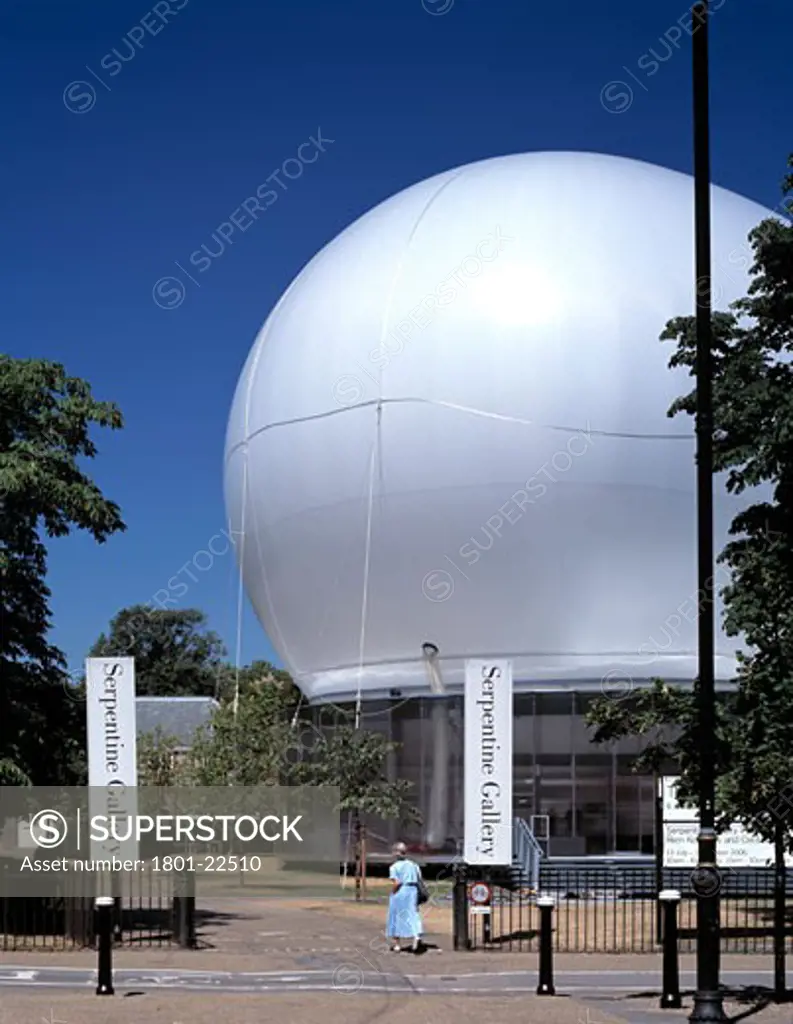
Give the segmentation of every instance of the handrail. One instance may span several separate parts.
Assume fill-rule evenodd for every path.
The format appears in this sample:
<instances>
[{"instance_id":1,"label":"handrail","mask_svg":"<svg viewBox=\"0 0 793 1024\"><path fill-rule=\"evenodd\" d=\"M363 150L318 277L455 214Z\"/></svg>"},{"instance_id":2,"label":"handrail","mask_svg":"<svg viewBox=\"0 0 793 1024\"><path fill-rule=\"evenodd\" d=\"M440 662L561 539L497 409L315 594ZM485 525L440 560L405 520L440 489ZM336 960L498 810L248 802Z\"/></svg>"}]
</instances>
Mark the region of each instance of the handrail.
<instances>
[{"instance_id":1,"label":"handrail","mask_svg":"<svg viewBox=\"0 0 793 1024\"><path fill-rule=\"evenodd\" d=\"M536 892L539 888L540 862L544 855L542 848L527 822L523 818L515 817L513 821L513 858L521 872L530 880L530 885Z\"/></svg>"}]
</instances>

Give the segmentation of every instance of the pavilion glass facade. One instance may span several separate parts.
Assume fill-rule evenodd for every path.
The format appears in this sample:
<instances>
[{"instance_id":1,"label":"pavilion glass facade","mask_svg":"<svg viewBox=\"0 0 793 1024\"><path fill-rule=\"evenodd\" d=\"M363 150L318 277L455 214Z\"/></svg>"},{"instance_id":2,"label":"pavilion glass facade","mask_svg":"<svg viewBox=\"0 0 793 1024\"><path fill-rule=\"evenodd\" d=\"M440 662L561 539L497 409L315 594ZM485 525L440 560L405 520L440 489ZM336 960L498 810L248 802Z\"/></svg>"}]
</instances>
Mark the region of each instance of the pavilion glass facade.
<instances>
[{"instance_id":1,"label":"pavilion glass facade","mask_svg":"<svg viewBox=\"0 0 793 1024\"><path fill-rule=\"evenodd\" d=\"M584 719L588 704L599 695L568 691L514 694L514 814L532 823L538 836L547 827L549 856L602 856L612 854L651 854L654 849L655 817L655 778L632 773L631 762L642 746L639 737L608 745L594 745ZM392 757L389 774L413 782L413 799L427 823L435 753L431 705L442 699L448 707L450 733L447 798L447 836L442 851L456 851L463 836L463 696L414 698L404 701L368 703L362 725L382 732L401 745ZM388 843L399 837L419 846L426 840L426 825L403 828L395 823L371 823L372 832Z\"/></svg>"}]
</instances>

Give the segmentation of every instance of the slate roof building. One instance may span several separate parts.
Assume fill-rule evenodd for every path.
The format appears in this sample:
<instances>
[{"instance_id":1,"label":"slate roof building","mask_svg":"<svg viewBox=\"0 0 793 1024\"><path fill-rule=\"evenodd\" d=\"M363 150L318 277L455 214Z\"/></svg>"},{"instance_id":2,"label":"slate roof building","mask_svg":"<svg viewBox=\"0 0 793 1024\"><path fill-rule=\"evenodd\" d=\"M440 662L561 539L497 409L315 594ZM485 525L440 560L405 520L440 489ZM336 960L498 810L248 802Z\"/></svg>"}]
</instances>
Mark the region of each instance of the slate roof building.
<instances>
[{"instance_id":1,"label":"slate roof building","mask_svg":"<svg viewBox=\"0 0 793 1024\"><path fill-rule=\"evenodd\" d=\"M218 701L209 697L177 696L155 697L145 696L136 698L137 730L138 736L154 733L159 729L165 735L175 737L179 742L178 750L183 751L189 749L196 731L209 722L214 712L219 706Z\"/></svg>"}]
</instances>

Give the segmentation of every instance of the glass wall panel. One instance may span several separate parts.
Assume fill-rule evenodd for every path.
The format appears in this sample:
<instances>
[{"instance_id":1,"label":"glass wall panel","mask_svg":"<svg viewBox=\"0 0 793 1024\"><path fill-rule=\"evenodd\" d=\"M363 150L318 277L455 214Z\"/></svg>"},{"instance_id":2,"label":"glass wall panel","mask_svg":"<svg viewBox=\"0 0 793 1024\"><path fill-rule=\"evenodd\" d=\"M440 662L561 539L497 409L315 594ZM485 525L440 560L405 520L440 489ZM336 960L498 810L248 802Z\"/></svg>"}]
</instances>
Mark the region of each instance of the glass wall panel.
<instances>
[{"instance_id":1,"label":"glass wall panel","mask_svg":"<svg viewBox=\"0 0 793 1024\"><path fill-rule=\"evenodd\" d=\"M577 755L575 768L576 806L576 835L584 839L584 853L588 855L607 854L613 847L611 823L612 819L612 794L613 790L612 769L612 758L609 754Z\"/></svg>"},{"instance_id":2,"label":"glass wall panel","mask_svg":"<svg viewBox=\"0 0 793 1024\"><path fill-rule=\"evenodd\" d=\"M549 755L564 755L569 759L572 749L573 693L541 693L536 695L537 753Z\"/></svg>"},{"instance_id":3,"label":"glass wall panel","mask_svg":"<svg viewBox=\"0 0 793 1024\"><path fill-rule=\"evenodd\" d=\"M651 776L639 776L640 800L640 852L644 854L654 854L655 845L656 779Z\"/></svg>"},{"instance_id":4,"label":"glass wall panel","mask_svg":"<svg viewBox=\"0 0 793 1024\"><path fill-rule=\"evenodd\" d=\"M389 837L397 827L406 842L422 848L431 846L431 852L456 852L463 833L463 742L462 697L446 698L415 698L393 707L391 728L393 739L402 745L396 754L396 776L411 782L410 799L418 808L423 820L421 824L391 825L386 831ZM440 756L446 756L447 768L445 773L436 771L436 758ZM432 790L441 781L438 798L433 805ZM439 728L446 731L446 743L440 743Z\"/></svg>"},{"instance_id":5,"label":"glass wall panel","mask_svg":"<svg viewBox=\"0 0 793 1024\"><path fill-rule=\"evenodd\" d=\"M463 697L452 698L450 705L450 748L449 797L450 808L449 831L453 852L461 852L464 830L464 791L463 787L464 765L464 740Z\"/></svg>"},{"instance_id":6,"label":"glass wall panel","mask_svg":"<svg viewBox=\"0 0 793 1024\"><path fill-rule=\"evenodd\" d=\"M411 782L410 798L418 808L423 817L427 815L425 757L421 699L411 699L397 706L394 710L392 718L392 733L395 741L401 744L397 755L398 777ZM419 844L423 839L423 826L414 824L401 827L402 839L409 844Z\"/></svg>"},{"instance_id":7,"label":"glass wall panel","mask_svg":"<svg viewBox=\"0 0 793 1024\"><path fill-rule=\"evenodd\" d=\"M535 732L535 696L531 694L516 694L514 703L513 763L514 767L513 784L513 795L514 813L528 822L537 811L535 795L535 769L536 755Z\"/></svg>"},{"instance_id":8,"label":"glass wall panel","mask_svg":"<svg viewBox=\"0 0 793 1024\"><path fill-rule=\"evenodd\" d=\"M614 852L652 853L654 826L654 795L652 778L635 776L629 769L636 752L641 749L642 739L624 741L617 746L593 744L583 718L593 696L568 693L532 693L515 695L513 751L514 813L528 821L535 815L548 815L551 856L602 855ZM438 698L416 698L395 704L390 711L363 721L365 725L389 735L402 746L388 765L389 776L413 782L411 796L424 818L424 824L404 827L398 823L372 824L389 842L399 837L416 846L426 845L436 749L437 723L433 725L432 708L438 706ZM442 700L448 711L448 771L445 794L445 850L455 853L463 839L464 769L463 697L457 696Z\"/></svg>"},{"instance_id":9,"label":"glass wall panel","mask_svg":"<svg viewBox=\"0 0 793 1024\"><path fill-rule=\"evenodd\" d=\"M652 853L654 842L654 778L648 775L636 775L631 771L632 757L620 754L617 759L616 804L616 849L621 852Z\"/></svg>"},{"instance_id":10,"label":"glass wall panel","mask_svg":"<svg viewBox=\"0 0 793 1024\"><path fill-rule=\"evenodd\" d=\"M592 754L601 749L605 754L609 749L606 745L601 746L593 744L592 739L593 730L587 727L585 719L586 714L594 700L603 694L574 694L576 712L572 725L572 741L573 751L577 754Z\"/></svg>"},{"instance_id":11,"label":"glass wall panel","mask_svg":"<svg viewBox=\"0 0 793 1024\"><path fill-rule=\"evenodd\" d=\"M535 802L538 814L548 816L549 851L551 855L573 855L580 851L574 837L574 800L572 746L572 720L574 704L572 693L536 693L535 715L536 773Z\"/></svg>"}]
</instances>

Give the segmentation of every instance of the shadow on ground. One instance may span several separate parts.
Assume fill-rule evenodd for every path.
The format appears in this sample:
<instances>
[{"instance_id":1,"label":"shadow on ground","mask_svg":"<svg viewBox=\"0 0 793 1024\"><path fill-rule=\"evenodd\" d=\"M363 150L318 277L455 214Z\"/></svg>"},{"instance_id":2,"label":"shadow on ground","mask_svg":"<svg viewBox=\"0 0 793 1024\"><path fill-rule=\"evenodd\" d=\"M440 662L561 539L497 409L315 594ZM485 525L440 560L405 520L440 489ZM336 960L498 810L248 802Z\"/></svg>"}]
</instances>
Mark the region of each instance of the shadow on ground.
<instances>
[{"instance_id":1,"label":"shadow on ground","mask_svg":"<svg viewBox=\"0 0 793 1024\"><path fill-rule=\"evenodd\" d=\"M793 990L787 990L782 997L776 997L771 988L754 985L737 987L721 986L725 1001L743 1008L739 1012L726 1016L726 1021L731 1024L750 1018L771 1006L793 1003ZM618 1014L620 1006L627 1007L640 1001L645 1004L640 1009L645 1012L659 1011L661 994L660 990L646 990L623 995L600 998L596 997L590 1001L600 1004L606 1004ZM695 989L681 991L681 999L685 1006L693 1006Z\"/></svg>"}]
</instances>

